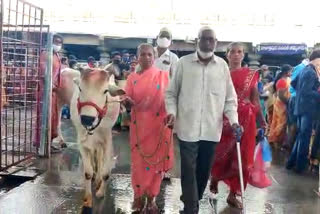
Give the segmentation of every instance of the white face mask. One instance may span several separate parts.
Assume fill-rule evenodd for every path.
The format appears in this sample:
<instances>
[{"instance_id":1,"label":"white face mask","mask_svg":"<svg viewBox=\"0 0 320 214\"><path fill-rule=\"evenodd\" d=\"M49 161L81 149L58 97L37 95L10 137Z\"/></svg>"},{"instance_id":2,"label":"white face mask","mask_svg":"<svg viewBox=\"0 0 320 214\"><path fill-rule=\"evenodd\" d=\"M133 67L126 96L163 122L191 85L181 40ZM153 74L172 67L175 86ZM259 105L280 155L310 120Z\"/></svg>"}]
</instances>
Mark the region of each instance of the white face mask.
<instances>
[{"instance_id":1,"label":"white face mask","mask_svg":"<svg viewBox=\"0 0 320 214\"><path fill-rule=\"evenodd\" d=\"M59 52L61 50L62 46L61 45L57 45L53 44L53 51L55 52Z\"/></svg>"},{"instance_id":2,"label":"white face mask","mask_svg":"<svg viewBox=\"0 0 320 214\"><path fill-rule=\"evenodd\" d=\"M213 51L208 52L204 52L202 51L198 48L197 47L197 52L200 56L201 58L206 59L207 59L212 57L214 53Z\"/></svg>"},{"instance_id":3,"label":"white face mask","mask_svg":"<svg viewBox=\"0 0 320 214\"><path fill-rule=\"evenodd\" d=\"M158 37L157 41L157 45L161 48L168 48L171 44L171 40L167 39L166 37L162 38Z\"/></svg>"}]
</instances>

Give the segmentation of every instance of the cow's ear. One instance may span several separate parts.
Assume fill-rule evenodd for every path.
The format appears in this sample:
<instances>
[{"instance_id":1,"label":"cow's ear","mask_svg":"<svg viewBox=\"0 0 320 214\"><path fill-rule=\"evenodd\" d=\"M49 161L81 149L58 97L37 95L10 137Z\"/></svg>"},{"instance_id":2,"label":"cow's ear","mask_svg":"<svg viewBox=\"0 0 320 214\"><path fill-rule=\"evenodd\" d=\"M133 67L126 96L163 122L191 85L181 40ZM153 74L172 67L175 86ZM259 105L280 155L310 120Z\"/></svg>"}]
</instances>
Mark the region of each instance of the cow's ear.
<instances>
[{"instance_id":1,"label":"cow's ear","mask_svg":"<svg viewBox=\"0 0 320 214\"><path fill-rule=\"evenodd\" d=\"M108 80L109 84L113 85L117 85L115 83L115 77L112 73L109 77L109 82Z\"/></svg>"},{"instance_id":2,"label":"cow's ear","mask_svg":"<svg viewBox=\"0 0 320 214\"><path fill-rule=\"evenodd\" d=\"M78 78L74 78L73 81L78 87L80 84L80 79Z\"/></svg>"},{"instance_id":3,"label":"cow's ear","mask_svg":"<svg viewBox=\"0 0 320 214\"><path fill-rule=\"evenodd\" d=\"M109 84L109 92L111 96L120 96L125 94L125 91L117 86L115 85L113 85Z\"/></svg>"}]
</instances>

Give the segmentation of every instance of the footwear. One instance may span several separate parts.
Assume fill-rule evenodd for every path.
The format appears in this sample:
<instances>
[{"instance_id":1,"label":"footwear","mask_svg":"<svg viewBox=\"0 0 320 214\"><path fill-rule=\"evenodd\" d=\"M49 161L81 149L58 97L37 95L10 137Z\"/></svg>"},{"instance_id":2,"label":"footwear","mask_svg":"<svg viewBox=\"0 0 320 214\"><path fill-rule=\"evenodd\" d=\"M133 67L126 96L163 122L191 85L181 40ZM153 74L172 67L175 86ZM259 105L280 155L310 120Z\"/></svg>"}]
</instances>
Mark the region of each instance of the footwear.
<instances>
[{"instance_id":1,"label":"footwear","mask_svg":"<svg viewBox=\"0 0 320 214\"><path fill-rule=\"evenodd\" d=\"M132 206L132 210L138 212L142 211L145 205L145 204L142 198L141 197L139 198L134 199Z\"/></svg>"},{"instance_id":2,"label":"footwear","mask_svg":"<svg viewBox=\"0 0 320 214\"><path fill-rule=\"evenodd\" d=\"M290 170L294 168L295 164L293 164L289 162L287 162L286 167L287 170Z\"/></svg>"},{"instance_id":3,"label":"footwear","mask_svg":"<svg viewBox=\"0 0 320 214\"><path fill-rule=\"evenodd\" d=\"M214 194L218 194L218 182L216 180L212 179L211 178L210 187L210 191Z\"/></svg>"},{"instance_id":4,"label":"footwear","mask_svg":"<svg viewBox=\"0 0 320 214\"><path fill-rule=\"evenodd\" d=\"M230 193L227 199L227 202L229 206L239 209L243 209L243 205L242 202L241 202L236 198L236 194L232 193Z\"/></svg>"}]
</instances>

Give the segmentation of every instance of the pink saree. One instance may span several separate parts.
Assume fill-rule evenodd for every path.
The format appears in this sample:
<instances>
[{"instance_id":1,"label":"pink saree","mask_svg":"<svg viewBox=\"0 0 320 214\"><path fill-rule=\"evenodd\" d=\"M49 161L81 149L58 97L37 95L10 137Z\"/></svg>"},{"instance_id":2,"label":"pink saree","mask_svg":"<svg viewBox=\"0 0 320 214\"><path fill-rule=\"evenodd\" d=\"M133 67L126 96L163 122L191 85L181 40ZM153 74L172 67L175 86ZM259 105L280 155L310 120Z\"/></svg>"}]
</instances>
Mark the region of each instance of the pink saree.
<instances>
[{"instance_id":1,"label":"pink saree","mask_svg":"<svg viewBox=\"0 0 320 214\"><path fill-rule=\"evenodd\" d=\"M161 181L165 172L172 168L174 157L172 130L171 130L164 126L164 119L166 116L164 97L165 91L168 85L169 77L168 72L161 71L154 67L152 67L140 74L132 73L128 78L125 90L128 96L133 100L135 104L132 108L131 112L130 135L131 159L131 172L132 184L134 191L134 197L138 198L144 195L151 197L155 197L159 194Z\"/></svg>"}]
</instances>

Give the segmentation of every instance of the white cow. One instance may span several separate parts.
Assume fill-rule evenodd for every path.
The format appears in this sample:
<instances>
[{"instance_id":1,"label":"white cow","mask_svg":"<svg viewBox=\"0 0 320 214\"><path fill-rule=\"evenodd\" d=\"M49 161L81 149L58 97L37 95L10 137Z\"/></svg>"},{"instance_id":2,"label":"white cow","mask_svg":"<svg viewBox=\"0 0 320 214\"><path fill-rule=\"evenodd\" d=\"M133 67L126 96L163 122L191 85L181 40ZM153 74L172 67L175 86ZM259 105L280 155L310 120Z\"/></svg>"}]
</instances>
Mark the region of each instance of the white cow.
<instances>
[{"instance_id":1,"label":"white cow","mask_svg":"<svg viewBox=\"0 0 320 214\"><path fill-rule=\"evenodd\" d=\"M109 177L113 164L112 128L116 121L119 113L120 104L118 95L122 95L126 93L115 85L113 75L111 76L104 70L88 68L81 72L81 78L75 81L74 93L71 102L71 118L77 130L77 137L83 162L85 178L85 188L84 207L92 207L92 201L91 180L95 181L96 193L96 197L103 197L105 188L105 182Z\"/></svg>"},{"instance_id":2,"label":"white cow","mask_svg":"<svg viewBox=\"0 0 320 214\"><path fill-rule=\"evenodd\" d=\"M61 90L59 94L58 92L57 100L58 120L57 129L58 133L58 137L56 139L59 143L61 147L66 147L66 146L61 130L61 119L62 109L64 105L66 105L70 106L71 101L74 91L74 79L80 79L80 71L69 68L66 68L62 70L60 78L61 80Z\"/></svg>"}]
</instances>

